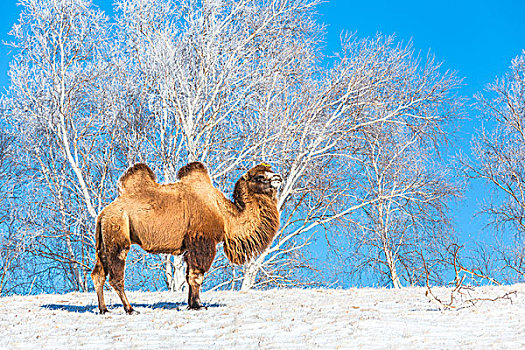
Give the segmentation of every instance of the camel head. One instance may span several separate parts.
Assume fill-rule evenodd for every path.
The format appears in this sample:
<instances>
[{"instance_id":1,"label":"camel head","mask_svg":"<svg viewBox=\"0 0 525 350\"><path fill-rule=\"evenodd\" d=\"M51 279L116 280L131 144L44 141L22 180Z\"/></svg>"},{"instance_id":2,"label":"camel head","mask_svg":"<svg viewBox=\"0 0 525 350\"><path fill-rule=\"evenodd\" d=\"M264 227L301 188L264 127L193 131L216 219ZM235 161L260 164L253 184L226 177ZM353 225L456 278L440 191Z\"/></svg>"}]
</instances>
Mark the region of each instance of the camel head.
<instances>
[{"instance_id":1,"label":"camel head","mask_svg":"<svg viewBox=\"0 0 525 350\"><path fill-rule=\"evenodd\" d=\"M282 178L280 174L273 172L270 165L265 164L261 164L254 167L244 174L242 177L246 182L247 187L250 192L260 194L267 194L273 197L276 197L277 190L280 186L282 182Z\"/></svg>"}]
</instances>

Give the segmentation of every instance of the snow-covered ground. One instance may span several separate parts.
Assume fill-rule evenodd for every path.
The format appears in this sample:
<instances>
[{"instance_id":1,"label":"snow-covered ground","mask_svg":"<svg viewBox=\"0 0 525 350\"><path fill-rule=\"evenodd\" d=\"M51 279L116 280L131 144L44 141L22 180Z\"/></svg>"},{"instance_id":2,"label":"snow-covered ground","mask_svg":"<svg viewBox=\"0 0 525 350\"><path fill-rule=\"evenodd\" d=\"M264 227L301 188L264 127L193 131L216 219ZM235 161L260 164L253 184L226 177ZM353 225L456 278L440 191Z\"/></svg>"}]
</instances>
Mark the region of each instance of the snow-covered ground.
<instances>
[{"instance_id":1,"label":"snow-covered ground","mask_svg":"<svg viewBox=\"0 0 525 350\"><path fill-rule=\"evenodd\" d=\"M63 295L14 296L0 298L0 348L91 349L178 349L182 348L199 349L418 349L525 349L525 284L499 287L477 287L474 293L477 297L495 298L509 291L518 291L512 300L482 301L475 306L451 311L442 311L426 297L424 288L408 288L400 290L367 288L343 290L323 289L305 290L293 289L241 292L203 292L201 298L208 309L196 311L187 310L185 294L127 292L131 303L140 314L136 315L125 314L114 291L106 291L106 301L111 312L105 315L98 315L95 293L74 293ZM434 289L438 295L445 297L450 294L445 288Z\"/></svg>"}]
</instances>

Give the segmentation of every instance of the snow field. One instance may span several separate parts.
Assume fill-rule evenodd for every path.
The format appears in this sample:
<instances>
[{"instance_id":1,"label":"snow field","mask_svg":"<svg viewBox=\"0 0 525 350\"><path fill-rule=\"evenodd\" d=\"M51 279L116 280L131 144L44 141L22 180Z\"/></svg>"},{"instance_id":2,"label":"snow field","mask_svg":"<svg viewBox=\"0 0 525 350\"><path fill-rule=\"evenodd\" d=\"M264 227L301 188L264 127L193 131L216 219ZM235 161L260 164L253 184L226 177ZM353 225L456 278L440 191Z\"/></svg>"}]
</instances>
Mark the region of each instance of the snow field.
<instances>
[{"instance_id":1,"label":"snow field","mask_svg":"<svg viewBox=\"0 0 525 350\"><path fill-rule=\"evenodd\" d=\"M13 296L0 298L0 349L222 349L493 349L525 349L525 284L508 286L475 288L475 297L495 298L509 291L517 291L511 300L483 301L472 307L449 311L442 311L426 297L424 288L385 289L355 288L346 290L326 289L289 289L241 292L202 292L201 299L208 309L196 311L186 309L186 295L181 293L158 292L154 293L128 292L128 298L140 315L126 315L114 291L106 291L106 301L111 312L105 315L99 315L95 293L73 293L62 295ZM451 293L445 288L437 288L433 291L444 299Z\"/></svg>"}]
</instances>

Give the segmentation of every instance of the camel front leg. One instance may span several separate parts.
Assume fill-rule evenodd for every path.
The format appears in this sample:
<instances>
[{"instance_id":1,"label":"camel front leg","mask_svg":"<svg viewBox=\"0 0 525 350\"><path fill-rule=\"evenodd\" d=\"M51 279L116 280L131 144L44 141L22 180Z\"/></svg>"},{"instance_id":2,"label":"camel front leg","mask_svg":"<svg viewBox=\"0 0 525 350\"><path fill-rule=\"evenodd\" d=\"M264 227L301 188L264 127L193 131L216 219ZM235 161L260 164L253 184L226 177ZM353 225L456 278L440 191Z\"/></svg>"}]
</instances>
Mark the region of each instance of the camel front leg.
<instances>
[{"instance_id":1,"label":"camel front leg","mask_svg":"<svg viewBox=\"0 0 525 350\"><path fill-rule=\"evenodd\" d=\"M186 279L189 287L188 300L188 309L199 309L203 307L200 300L200 290L204 277L204 273L208 271L212 263L216 253L216 243L211 239L203 235L187 239L187 244L188 250L185 256L187 267Z\"/></svg>"},{"instance_id":2,"label":"camel front leg","mask_svg":"<svg viewBox=\"0 0 525 350\"><path fill-rule=\"evenodd\" d=\"M186 279L189 287L188 300L188 309L199 309L203 307L200 300L200 288L202 284L204 276L204 272L199 269L187 268L187 274Z\"/></svg>"}]
</instances>

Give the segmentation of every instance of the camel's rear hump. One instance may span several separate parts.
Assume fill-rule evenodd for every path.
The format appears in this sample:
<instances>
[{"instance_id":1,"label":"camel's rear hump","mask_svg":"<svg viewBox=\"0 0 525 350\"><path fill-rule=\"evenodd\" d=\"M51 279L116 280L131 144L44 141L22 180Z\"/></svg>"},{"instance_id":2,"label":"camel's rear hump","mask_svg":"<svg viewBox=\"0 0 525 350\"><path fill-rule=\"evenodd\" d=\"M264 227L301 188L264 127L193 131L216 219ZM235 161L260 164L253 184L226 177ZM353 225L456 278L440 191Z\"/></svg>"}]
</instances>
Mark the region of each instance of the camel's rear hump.
<instances>
[{"instance_id":1,"label":"camel's rear hump","mask_svg":"<svg viewBox=\"0 0 525 350\"><path fill-rule=\"evenodd\" d=\"M118 194L121 195L135 193L140 191L148 187L155 186L157 185L156 176L152 170L144 163L137 163L131 167L127 169L127 170L118 181Z\"/></svg>"}]
</instances>

